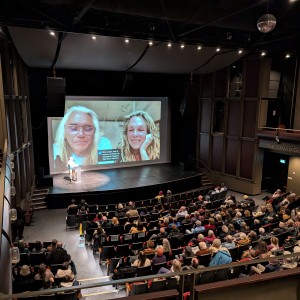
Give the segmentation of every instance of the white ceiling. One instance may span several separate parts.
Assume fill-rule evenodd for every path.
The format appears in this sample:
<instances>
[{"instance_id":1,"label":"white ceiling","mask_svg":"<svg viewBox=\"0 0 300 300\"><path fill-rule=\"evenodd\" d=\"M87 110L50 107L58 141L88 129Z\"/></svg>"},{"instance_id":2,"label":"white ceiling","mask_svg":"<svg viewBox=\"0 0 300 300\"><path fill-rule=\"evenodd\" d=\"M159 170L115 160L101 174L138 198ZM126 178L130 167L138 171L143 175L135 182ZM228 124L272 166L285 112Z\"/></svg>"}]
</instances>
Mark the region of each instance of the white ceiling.
<instances>
[{"instance_id":1,"label":"white ceiling","mask_svg":"<svg viewBox=\"0 0 300 300\"><path fill-rule=\"evenodd\" d=\"M124 38L116 37L101 36L97 35L95 41L90 34L68 33L62 42L60 52L55 67L66 69L101 70L106 71L125 71L129 68L140 58L148 44L148 41L142 40L131 39L128 45L124 42ZM204 47L200 50L197 50L197 45L187 45L182 49L179 44L173 44L169 49L166 42L154 43L153 47L149 47L141 59L130 71L135 72L166 73L180 74L192 72L196 74L211 72L229 65L248 53L238 54L238 50L222 49L218 54L215 47ZM25 62L29 67L50 68L54 59L58 41L58 34L51 36L48 30L19 27L12 27L8 27L12 39L18 51Z\"/></svg>"}]
</instances>

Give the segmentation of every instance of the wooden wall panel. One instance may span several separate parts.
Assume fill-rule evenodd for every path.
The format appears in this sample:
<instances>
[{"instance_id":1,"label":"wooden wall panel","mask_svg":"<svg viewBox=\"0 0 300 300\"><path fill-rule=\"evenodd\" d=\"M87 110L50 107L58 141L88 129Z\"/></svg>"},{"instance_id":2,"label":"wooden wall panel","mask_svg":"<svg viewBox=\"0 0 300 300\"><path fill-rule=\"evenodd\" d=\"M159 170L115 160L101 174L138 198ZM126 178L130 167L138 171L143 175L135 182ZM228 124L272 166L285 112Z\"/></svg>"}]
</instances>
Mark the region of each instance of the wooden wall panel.
<instances>
[{"instance_id":1,"label":"wooden wall panel","mask_svg":"<svg viewBox=\"0 0 300 300\"><path fill-rule=\"evenodd\" d=\"M239 143L238 139L227 139L227 144L225 156L225 173L236 176L237 164L238 153L239 147Z\"/></svg>"},{"instance_id":2,"label":"wooden wall panel","mask_svg":"<svg viewBox=\"0 0 300 300\"><path fill-rule=\"evenodd\" d=\"M202 82L202 97L206 97L209 98L213 97L214 92L214 88L213 84L214 80L214 73L209 73L211 74L207 74L203 75Z\"/></svg>"},{"instance_id":3,"label":"wooden wall panel","mask_svg":"<svg viewBox=\"0 0 300 300\"><path fill-rule=\"evenodd\" d=\"M242 141L241 144L241 148L240 167L240 177L246 178L248 179L252 179L253 170L253 166L255 151L256 142L254 141Z\"/></svg>"},{"instance_id":4,"label":"wooden wall panel","mask_svg":"<svg viewBox=\"0 0 300 300\"><path fill-rule=\"evenodd\" d=\"M259 59L255 60L248 60L245 62L246 66L245 71L245 94L244 92L245 97L258 97L259 93L259 89L260 67L261 61L262 60Z\"/></svg>"},{"instance_id":5,"label":"wooden wall panel","mask_svg":"<svg viewBox=\"0 0 300 300\"><path fill-rule=\"evenodd\" d=\"M200 128L200 132L209 133L210 133L211 129L211 109L212 103L211 99L207 100L206 99L202 99L201 106L201 111Z\"/></svg>"},{"instance_id":6,"label":"wooden wall panel","mask_svg":"<svg viewBox=\"0 0 300 300\"><path fill-rule=\"evenodd\" d=\"M210 137L209 135L201 134L199 138L199 147L200 151L199 155L199 159L208 167L210 166L210 161L209 157L210 157L209 153L210 149L209 144L210 146Z\"/></svg>"},{"instance_id":7,"label":"wooden wall panel","mask_svg":"<svg viewBox=\"0 0 300 300\"><path fill-rule=\"evenodd\" d=\"M241 124L241 101L229 101L228 110L228 122L227 135L230 136L239 136L240 134L241 128L240 130Z\"/></svg>"},{"instance_id":8,"label":"wooden wall panel","mask_svg":"<svg viewBox=\"0 0 300 300\"><path fill-rule=\"evenodd\" d=\"M256 127L257 109L258 101L256 100L252 101L244 101L244 107L243 126L243 131L242 133L243 137L249 137L254 138L256 134Z\"/></svg>"},{"instance_id":9,"label":"wooden wall panel","mask_svg":"<svg viewBox=\"0 0 300 300\"><path fill-rule=\"evenodd\" d=\"M228 81L228 75L227 67L216 72L215 85L215 96L224 98L227 97Z\"/></svg>"},{"instance_id":10,"label":"wooden wall panel","mask_svg":"<svg viewBox=\"0 0 300 300\"><path fill-rule=\"evenodd\" d=\"M222 171L222 167L224 158L223 152L224 154L224 135L215 135L213 136L212 151L212 160L211 158L212 164L212 170L221 172Z\"/></svg>"}]
</instances>

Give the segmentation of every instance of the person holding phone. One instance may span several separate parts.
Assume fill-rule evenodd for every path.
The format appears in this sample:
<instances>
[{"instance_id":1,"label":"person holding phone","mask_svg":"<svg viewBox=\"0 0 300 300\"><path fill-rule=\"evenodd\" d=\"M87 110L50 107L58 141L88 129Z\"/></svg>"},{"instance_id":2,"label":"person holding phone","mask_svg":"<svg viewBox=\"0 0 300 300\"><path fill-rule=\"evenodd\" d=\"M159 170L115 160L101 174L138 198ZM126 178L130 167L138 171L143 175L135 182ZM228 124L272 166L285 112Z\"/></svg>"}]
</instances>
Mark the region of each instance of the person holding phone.
<instances>
[{"instance_id":1,"label":"person holding phone","mask_svg":"<svg viewBox=\"0 0 300 300\"><path fill-rule=\"evenodd\" d=\"M124 117L124 126L122 138L119 148L121 149L121 162L139 161L148 160L155 160L160 158L160 146L159 131L152 118L147 112L143 111L136 111Z\"/></svg>"},{"instance_id":2,"label":"person holding phone","mask_svg":"<svg viewBox=\"0 0 300 300\"><path fill-rule=\"evenodd\" d=\"M57 129L55 138L55 142L53 146L54 158L60 157L59 158L66 167L71 156L77 165L93 165L98 164L98 150L106 150L112 148L109 140L101 134L98 118L97 114L92 110L84 106L73 106L66 112Z\"/></svg>"}]
</instances>

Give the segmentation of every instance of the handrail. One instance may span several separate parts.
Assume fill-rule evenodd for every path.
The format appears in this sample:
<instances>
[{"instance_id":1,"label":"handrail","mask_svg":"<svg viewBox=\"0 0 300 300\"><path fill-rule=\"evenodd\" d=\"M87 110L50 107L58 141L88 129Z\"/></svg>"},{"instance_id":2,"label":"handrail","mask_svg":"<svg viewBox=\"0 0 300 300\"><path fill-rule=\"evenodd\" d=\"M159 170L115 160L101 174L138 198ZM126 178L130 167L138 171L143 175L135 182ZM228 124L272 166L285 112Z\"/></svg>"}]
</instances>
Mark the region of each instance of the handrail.
<instances>
[{"instance_id":1,"label":"handrail","mask_svg":"<svg viewBox=\"0 0 300 300\"><path fill-rule=\"evenodd\" d=\"M196 161L201 163L205 168L206 169L210 172L212 172L212 171L203 161L199 159L195 159Z\"/></svg>"},{"instance_id":2,"label":"handrail","mask_svg":"<svg viewBox=\"0 0 300 300\"><path fill-rule=\"evenodd\" d=\"M35 297L41 295L46 295L58 293L74 291L91 288L97 287L101 287L111 285L116 285L129 283L133 283L137 281L145 281L150 279L159 278L167 278L177 276L195 275L200 273L236 267L242 266L253 265L253 262L257 263L268 262L276 260L280 260L292 257L299 257L299 253L291 253L293 254L283 255L261 259L254 259L244 262L236 262L224 265L217 266L213 267L207 267L195 270L190 270L178 272L161 274L151 275L139 277L102 282L87 284L83 284L78 286L66 287L62 288L48 289L22 293L10 294L5 295L0 293L0 300L6 300L11 299L22 298ZM181 292L183 292L183 283L181 287ZM195 284L192 288L194 289Z\"/></svg>"},{"instance_id":3,"label":"handrail","mask_svg":"<svg viewBox=\"0 0 300 300\"><path fill-rule=\"evenodd\" d=\"M8 147L7 140L6 138L4 142L3 152L3 156L1 169L0 178L0 198L1 196L0 203L0 245L2 245L2 238L3 222L4 204L4 193L5 185L6 167L6 160Z\"/></svg>"},{"instance_id":4,"label":"handrail","mask_svg":"<svg viewBox=\"0 0 300 300\"><path fill-rule=\"evenodd\" d=\"M289 132L290 131L296 132L300 132L300 130L296 129L291 129L281 128L277 127L279 128L273 127L258 127L259 130L264 130L264 129L268 130L272 130L277 131L277 130Z\"/></svg>"}]
</instances>

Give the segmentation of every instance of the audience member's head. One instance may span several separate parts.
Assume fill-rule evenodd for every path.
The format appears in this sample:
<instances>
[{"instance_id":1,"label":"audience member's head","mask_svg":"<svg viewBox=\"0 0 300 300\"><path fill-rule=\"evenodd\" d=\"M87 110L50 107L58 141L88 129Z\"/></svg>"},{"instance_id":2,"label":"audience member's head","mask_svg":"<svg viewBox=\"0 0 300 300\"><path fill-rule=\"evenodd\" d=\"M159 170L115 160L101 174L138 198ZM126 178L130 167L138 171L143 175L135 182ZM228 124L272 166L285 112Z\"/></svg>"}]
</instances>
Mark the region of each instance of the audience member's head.
<instances>
[{"instance_id":1,"label":"audience member's head","mask_svg":"<svg viewBox=\"0 0 300 300\"><path fill-rule=\"evenodd\" d=\"M200 242L199 244L199 248L200 250L204 250L207 249L207 244L204 242Z\"/></svg>"}]
</instances>

